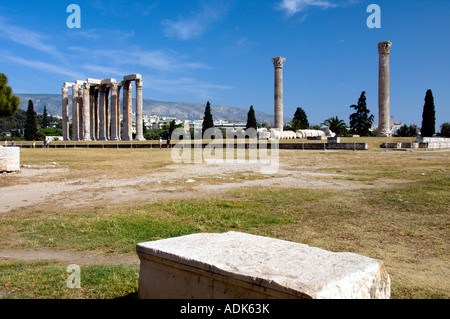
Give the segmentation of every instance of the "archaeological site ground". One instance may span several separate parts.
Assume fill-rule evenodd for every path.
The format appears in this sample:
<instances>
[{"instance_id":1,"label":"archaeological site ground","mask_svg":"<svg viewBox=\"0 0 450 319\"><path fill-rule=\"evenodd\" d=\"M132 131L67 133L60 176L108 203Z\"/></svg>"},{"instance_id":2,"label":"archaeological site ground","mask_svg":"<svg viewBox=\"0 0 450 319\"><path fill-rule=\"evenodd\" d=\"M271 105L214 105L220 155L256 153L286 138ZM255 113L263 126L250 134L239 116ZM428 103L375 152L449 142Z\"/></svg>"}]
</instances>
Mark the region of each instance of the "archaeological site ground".
<instances>
[{"instance_id":1,"label":"archaeological site ground","mask_svg":"<svg viewBox=\"0 0 450 319\"><path fill-rule=\"evenodd\" d=\"M392 299L450 298L450 281L448 248L450 171L449 150L388 150L380 148L381 142L412 142L411 138L362 138L370 147L364 151L318 151L280 150L279 170L271 174L263 174L254 164L174 164L168 149L42 149L21 148L21 168L19 172L0 175L0 298L17 299L93 299L136 298L138 289L139 262L135 247L139 243L197 233L221 233L232 231L264 236L305 244L334 252L350 252L383 261L391 279ZM73 290L67 287L67 265L78 264L81 269L81 287Z\"/></svg>"}]
</instances>

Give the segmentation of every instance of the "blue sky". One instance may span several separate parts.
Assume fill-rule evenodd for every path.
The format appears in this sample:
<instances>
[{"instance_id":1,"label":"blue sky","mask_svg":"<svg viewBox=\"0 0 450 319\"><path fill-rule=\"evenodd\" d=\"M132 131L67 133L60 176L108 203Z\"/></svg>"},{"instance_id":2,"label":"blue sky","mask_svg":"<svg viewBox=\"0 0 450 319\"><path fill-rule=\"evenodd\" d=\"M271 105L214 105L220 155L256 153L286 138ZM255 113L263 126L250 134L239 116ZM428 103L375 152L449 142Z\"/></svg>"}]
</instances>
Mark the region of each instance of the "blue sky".
<instances>
[{"instance_id":1,"label":"blue sky","mask_svg":"<svg viewBox=\"0 0 450 319\"><path fill-rule=\"evenodd\" d=\"M225 1L209 0L166 0L134 1L113 0L67 1L9 1L0 3L0 72L5 73L15 93L43 93L60 94L63 82L71 82L88 78L114 78L121 80L124 75L139 73L144 76L144 98L164 101L206 103L248 108L253 104L257 111L273 113L273 70L272 57L281 56L286 58L284 73L284 104L286 117L292 117L297 107L303 107L311 124L319 124L329 117L338 116L347 122L352 110L349 106L356 103L362 91L366 91L368 106L378 122L378 42L391 40L391 115L403 123L420 125L426 90L433 89L437 115L437 130L441 123L450 121L450 41L448 22L450 14L450 0L421 1L413 0L368 1L362 0L229 0ZM70 14L66 12L68 5L74 3L81 7L81 29L68 29L66 22ZM369 4L378 4L381 9L381 29L369 29L365 22L370 14L366 10Z\"/></svg>"}]
</instances>

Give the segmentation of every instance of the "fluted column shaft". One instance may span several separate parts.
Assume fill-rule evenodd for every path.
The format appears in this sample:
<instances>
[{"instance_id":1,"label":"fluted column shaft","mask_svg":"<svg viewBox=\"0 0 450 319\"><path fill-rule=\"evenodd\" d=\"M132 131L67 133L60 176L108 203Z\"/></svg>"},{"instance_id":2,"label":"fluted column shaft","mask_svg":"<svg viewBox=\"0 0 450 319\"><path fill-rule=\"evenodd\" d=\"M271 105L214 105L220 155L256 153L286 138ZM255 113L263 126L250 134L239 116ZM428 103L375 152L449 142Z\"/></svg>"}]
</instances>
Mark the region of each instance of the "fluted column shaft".
<instances>
[{"instance_id":1,"label":"fluted column shaft","mask_svg":"<svg viewBox=\"0 0 450 319\"><path fill-rule=\"evenodd\" d=\"M99 103L99 140L102 141L106 141L106 90L106 86L102 85L99 90L100 94Z\"/></svg>"},{"instance_id":2,"label":"fluted column shaft","mask_svg":"<svg viewBox=\"0 0 450 319\"><path fill-rule=\"evenodd\" d=\"M281 132L283 131L284 123L283 116L284 118L283 91L283 65L286 59L281 57L271 59L273 60L275 72L274 87L274 112L275 116L274 121L274 128Z\"/></svg>"},{"instance_id":3,"label":"fluted column shaft","mask_svg":"<svg viewBox=\"0 0 450 319\"><path fill-rule=\"evenodd\" d=\"M118 141L118 136L117 115L117 110L118 106L117 102L118 102L117 96L118 94L118 85L116 84L112 84L111 87L111 135L110 139L114 141Z\"/></svg>"},{"instance_id":4,"label":"fluted column shaft","mask_svg":"<svg viewBox=\"0 0 450 319\"><path fill-rule=\"evenodd\" d=\"M90 132L90 87L88 84L84 84L83 89L83 106L82 110L83 114L82 120L83 118L83 131L82 140L84 141L88 141L91 139Z\"/></svg>"},{"instance_id":5,"label":"fluted column shaft","mask_svg":"<svg viewBox=\"0 0 450 319\"><path fill-rule=\"evenodd\" d=\"M69 138L69 99L68 95L69 89L64 85L62 89L62 128L63 140L68 142Z\"/></svg>"},{"instance_id":6,"label":"fluted column shaft","mask_svg":"<svg viewBox=\"0 0 450 319\"><path fill-rule=\"evenodd\" d=\"M124 81L123 86L123 135L122 139L126 141L128 141L132 140L132 90L131 81Z\"/></svg>"},{"instance_id":7,"label":"fluted column shaft","mask_svg":"<svg viewBox=\"0 0 450 319\"><path fill-rule=\"evenodd\" d=\"M72 88L72 141L78 141L79 139L78 135L79 131L79 108L78 103L79 105L78 92L78 87L79 86L75 85Z\"/></svg>"},{"instance_id":8,"label":"fluted column shaft","mask_svg":"<svg viewBox=\"0 0 450 319\"><path fill-rule=\"evenodd\" d=\"M78 116L79 114L78 121L78 139L79 141L83 140L83 133L84 129L83 122L83 106L84 94L83 85L80 85L78 88Z\"/></svg>"},{"instance_id":9,"label":"fluted column shaft","mask_svg":"<svg viewBox=\"0 0 450 319\"><path fill-rule=\"evenodd\" d=\"M95 131L95 91L96 93L95 87L91 87L90 90L89 95L90 93L90 138L93 142L94 141L96 140Z\"/></svg>"},{"instance_id":10,"label":"fluted column shaft","mask_svg":"<svg viewBox=\"0 0 450 319\"><path fill-rule=\"evenodd\" d=\"M143 80L141 79L136 79L136 135L135 140L140 141L145 140L144 136L143 135Z\"/></svg>"},{"instance_id":11,"label":"fluted column shaft","mask_svg":"<svg viewBox=\"0 0 450 319\"><path fill-rule=\"evenodd\" d=\"M390 129L390 63L389 61L391 42L382 42L378 44L379 56L379 120L378 137L388 137L393 135Z\"/></svg>"}]
</instances>

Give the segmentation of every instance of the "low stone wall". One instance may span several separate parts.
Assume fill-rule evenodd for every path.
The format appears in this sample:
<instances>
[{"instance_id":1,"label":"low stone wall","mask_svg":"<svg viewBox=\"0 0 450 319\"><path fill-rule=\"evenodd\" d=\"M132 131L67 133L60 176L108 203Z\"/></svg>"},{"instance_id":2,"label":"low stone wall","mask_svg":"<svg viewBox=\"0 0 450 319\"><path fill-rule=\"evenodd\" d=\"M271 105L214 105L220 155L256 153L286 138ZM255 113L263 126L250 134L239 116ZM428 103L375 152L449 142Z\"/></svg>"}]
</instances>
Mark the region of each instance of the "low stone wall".
<instances>
[{"instance_id":1,"label":"low stone wall","mask_svg":"<svg viewBox=\"0 0 450 319\"><path fill-rule=\"evenodd\" d=\"M368 150L368 143L336 143L330 142L328 143L277 143L278 149L283 150ZM93 148L97 149L102 148L108 149L115 148L160 148L159 144L153 143L103 143L99 142L93 143L76 143L68 142L66 143L50 144L48 148ZM250 149L248 148L257 149L264 147L271 149L271 143L269 140L266 147L264 144L252 144L246 143L243 148ZM202 146L204 148L211 145L205 142ZM31 148L31 145L23 145L22 148ZM227 149L228 145L223 143L223 149ZM43 145L37 145L36 148L43 148ZM166 148L165 142L161 147ZM241 143L238 147L242 147ZM235 144L236 149L238 144Z\"/></svg>"},{"instance_id":2,"label":"low stone wall","mask_svg":"<svg viewBox=\"0 0 450 319\"><path fill-rule=\"evenodd\" d=\"M420 147L420 144L415 142L411 142L413 143L384 143L380 146L381 148L390 149L416 149Z\"/></svg>"},{"instance_id":3,"label":"low stone wall","mask_svg":"<svg viewBox=\"0 0 450 319\"><path fill-rule=\"evenodd\" d=\"M16 147L0 147L0 172L10 172L19 171L20 169L20 148Z\"/></svg>"},{"instance_id":4,"label":"low stone wall","mask_svg":"<svg viewBox=\"0 0 450 319\"><path fill-rule=\"evenodd\" d=\"M334 253L301 244L235 232L220 234L198 234L138 244L136 249L140 259L139 298L144 299L323 299L390 299L390 278L386 271L382 261L350 253Z\"/></svg>"},{"instance_id":5,"label":"low stone wall","mask_svg":"<svg viewBox=\"0 0 450 319\"><path fill-rule=\"evenodd\" d=\"M430 138L426 137L417 137L417 141L420 145L419 148L434 149L449 149L450 147L450 138L444 138L434 137Z\"/></svg>"}]
</instances>

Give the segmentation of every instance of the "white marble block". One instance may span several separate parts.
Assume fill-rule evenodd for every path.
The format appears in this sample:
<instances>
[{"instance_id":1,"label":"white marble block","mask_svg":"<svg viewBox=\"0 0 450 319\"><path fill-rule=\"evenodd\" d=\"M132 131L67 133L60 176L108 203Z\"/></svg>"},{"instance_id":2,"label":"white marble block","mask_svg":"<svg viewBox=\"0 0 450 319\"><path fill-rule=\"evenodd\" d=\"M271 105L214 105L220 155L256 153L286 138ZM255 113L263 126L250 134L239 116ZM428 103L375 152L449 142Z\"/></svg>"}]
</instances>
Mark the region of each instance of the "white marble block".
<instances>
[{"instance_id":1,"label":"white marble block","mask_svg":"<svg viewBox=\"0 0 450 319\"><path fill-rule=\"evenodd\" d=\"M139 299L297 299L302 298L325 299L390 299L390 278L381 261L350 253L335 253L301 244L275 239L234 232L221 234L198 234L138 244L137 250L140 260Z\"/></svg>"},{"instance_id":2,"label":"white marble block","mask_svg":"<svg viewBox=\"0 0 450 319\"><path fill-rule=\"evenodd\" d=\"M20 169L20 148L18 147L0 147L0 172L10 172L19 171Z\"/></svg>"}]
</instances>

